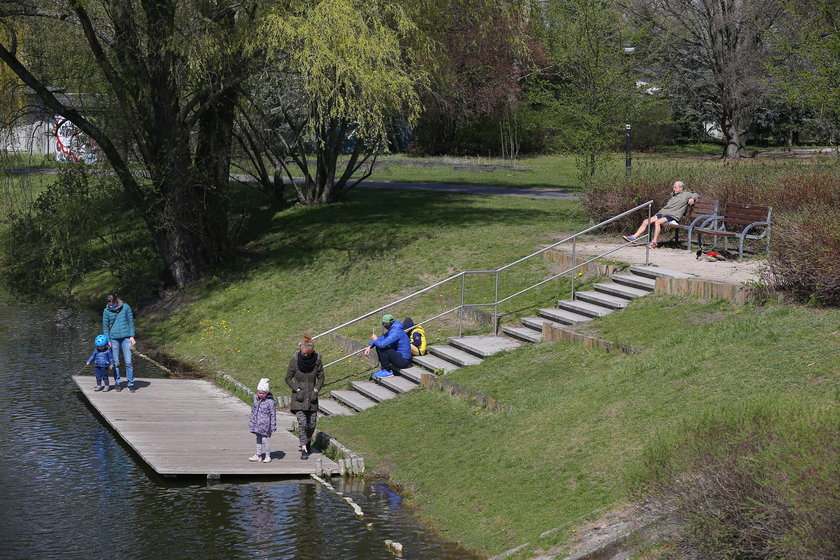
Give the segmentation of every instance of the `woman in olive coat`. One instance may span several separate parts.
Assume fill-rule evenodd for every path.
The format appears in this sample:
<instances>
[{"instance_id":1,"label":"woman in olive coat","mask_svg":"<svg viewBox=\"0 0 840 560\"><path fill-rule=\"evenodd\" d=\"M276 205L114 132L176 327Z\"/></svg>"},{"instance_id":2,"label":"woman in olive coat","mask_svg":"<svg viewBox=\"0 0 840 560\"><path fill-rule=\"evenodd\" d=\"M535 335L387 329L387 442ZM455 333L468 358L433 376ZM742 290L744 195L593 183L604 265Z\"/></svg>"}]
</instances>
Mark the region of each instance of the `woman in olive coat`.
<instances>
[{"instance_id":1,"label":"woman in olive coat","mask_svg":"<svg viewBox=\"0 0 840 560\"><path fill-rule=\"evenodd\" d=\"M285 379L292 392L290 410L295 413L297 420L301 455L301 459L307 459L311 451L311 440L316 427L318 404L318 393L324 384L324 372L321 358L314 350L314 345L310 336L304 335L303 340L299 345L300 350L294 354L290 362Z\"/></svg>"}]
</instances>

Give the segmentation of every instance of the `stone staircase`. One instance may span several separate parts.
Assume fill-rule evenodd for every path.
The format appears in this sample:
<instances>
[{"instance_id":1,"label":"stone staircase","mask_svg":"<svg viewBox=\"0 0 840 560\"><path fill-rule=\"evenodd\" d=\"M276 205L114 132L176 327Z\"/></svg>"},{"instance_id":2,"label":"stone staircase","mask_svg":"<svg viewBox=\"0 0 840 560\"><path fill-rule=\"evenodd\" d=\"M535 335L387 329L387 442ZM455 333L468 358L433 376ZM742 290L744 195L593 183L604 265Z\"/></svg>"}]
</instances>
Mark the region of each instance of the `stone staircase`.
<instances>
[{"instance_id":1,"label":"stone staircase","mask_svg":"<svg viewBox=\"0 0 840 560\"><path fill-rule=\"evenodd\" d=\"M463 367L480 364L484 359L499 352L513 350L525 342L539 342L542 338L543 325L547 323L563 327L605 316L626 306L634 299L654 292L655 278L689 278L686 274L651 266L631 266L626 272L613 274L610 282L596 283L591 291L577 292L575 299L558 301L556 307L540 309L535 317L520 318L521 326L505 326L501 329L506 336L481 335L449 338L446 345L429 345L427 356L414 356L412 367L399 371L393 378L351 382L352 390L333 390L330 398L319 398L319 411L326 415L351 415L365 410L383 401L388 400L419 385L423 373L447 373Z\"/></svg>"}]
</instances>

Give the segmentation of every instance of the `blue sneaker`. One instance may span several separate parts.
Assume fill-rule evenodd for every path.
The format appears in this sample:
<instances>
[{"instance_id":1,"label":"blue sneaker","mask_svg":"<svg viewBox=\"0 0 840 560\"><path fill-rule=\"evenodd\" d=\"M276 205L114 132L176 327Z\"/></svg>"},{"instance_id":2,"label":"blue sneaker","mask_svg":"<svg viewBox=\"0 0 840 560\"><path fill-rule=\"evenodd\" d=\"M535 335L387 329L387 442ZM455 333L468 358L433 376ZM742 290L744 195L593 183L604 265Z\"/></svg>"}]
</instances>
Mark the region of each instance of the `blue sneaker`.
<instances>
[{"instance_id":1,"label":"blue sneaker","mask_svg":"<svg viewBox=\"0 0 840 560\"><path fill-rule=\"evenodd\" d=\"M386 378L393 377L394 375L392 371L384 369L381 370L376 372L372 374L374 377L382 379L382 378Z\"/></svg>"},{"instance_id":2,"label":"blue sneaker","mask_svg":"<svg viewBox=\"0 0 840 560\"><path fill-rule=\"evenodd\" d=\"M629 242L634 243L638 242L638 238L637 238L632 235L626 235L628 236L623 236L623 240L624 239Z\"/></svg>"}]
</instances>

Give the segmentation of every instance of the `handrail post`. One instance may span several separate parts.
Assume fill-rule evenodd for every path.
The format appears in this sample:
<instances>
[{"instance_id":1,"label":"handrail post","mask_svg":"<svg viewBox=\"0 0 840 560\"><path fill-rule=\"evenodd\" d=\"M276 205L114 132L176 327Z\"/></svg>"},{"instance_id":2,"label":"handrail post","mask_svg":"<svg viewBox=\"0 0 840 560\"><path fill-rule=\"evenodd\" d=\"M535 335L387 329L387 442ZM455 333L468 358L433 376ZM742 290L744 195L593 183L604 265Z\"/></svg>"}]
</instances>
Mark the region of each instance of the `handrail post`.
<instances>
[{"instance_id":1,"label":"handrail post","mask_svg":"<svg viewBox=\"0 0 840 560\"><path fill-rule=\"evenodd\" d=\"M459 338L462 338L463 321L464 315L465 291L465 281L466 275L462 273L461 299L460 305L459 318Z\"/></svg>"},{"instance_id":2,"label":"handrail post","mask_svg":"<svg viewBox=\"0 0 840 560\"><path fill-rule=\"evenodd\" d=\"M575 283L577 272L576 246L577 237L573 237L572 260L572 268L571 291L571 298L574 302L575 296Z\"/></svg>"},{"instance_id":3,"label":"handrail post","mask_svg":"<svg viewBox=\"0 0 840 560\"><path fill-rule=\"evenodd\" d=\"M645 266L650 266L650 261L649 257L650 255L650 244L652 240L651 237L651 209L652 205L648 204L648 233L646 247L646 253Z\"/></svg>"},{"instance_id":4,"label":"handrail post","mask_svg":"<svg viewBox=\"0 0 840 560\"><path fill-rule=\"evenodd\" d=\"M499 276L499 272L497 269L495 272L495 283L494 306L494 324L493 326L494 330L493 332L495 337L498 333L498 310Z\"/></svg>"}]
</instances>

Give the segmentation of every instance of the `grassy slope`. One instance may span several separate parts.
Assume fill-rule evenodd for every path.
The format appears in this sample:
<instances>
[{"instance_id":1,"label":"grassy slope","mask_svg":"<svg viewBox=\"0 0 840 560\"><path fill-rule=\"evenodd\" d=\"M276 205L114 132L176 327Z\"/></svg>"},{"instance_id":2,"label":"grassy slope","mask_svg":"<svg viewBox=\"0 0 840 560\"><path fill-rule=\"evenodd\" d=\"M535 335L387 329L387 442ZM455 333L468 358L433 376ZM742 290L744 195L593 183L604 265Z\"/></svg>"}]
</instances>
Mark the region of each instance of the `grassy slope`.
<instances>
[{"instance_id":1,"label":"grassy slope","mask_svg":"<svg viewBox=\"0 0 840 560\"><path fill-rule=\"evenodd\" d=\"M469 196L358 190L344 203L323 207L294 207L273 215L253 216L249 227L255 237L245 245L248 252L204 286L179 294L177 313L168 308L140 317L139 336L208 371L225 371L252 387L260 377L270 376L276 385L281 382L289 356L303 333L316 334L461 270L503 265L533 251L551 232L576 230L586 223L576 203L507 197ZM392 310L395 314L429 318L436 309L457 306L459 292L453 284L412 305ZM365 370L357 361L335 365L327 374L333 381ZM373 318L341 333L362 341L379 322ZM319 340L319 349L331 360L342 356L337 346ZM539 262L526 272L544 277L546 266ZM437 325L430 329L432 336L454 334Z\"/></svg>"},{"instance_id":2,"label":"grassy slope","mask_svg":"<svg viewBox=\"0 0 840 560\"><path fill-rule=\"evenodd\" d=\"M681 421L723 404L779 395L796 395L817 401L837 402L840 373L840 312L782 306L736 308L720 302L705 303L675 298L650 298L601 321L612 340L641 342L648 348L642 354L630 356L606 354L561 343L540 345L487 360L483 365L451 373L452 380L480 390L511 406L511 413L487 412L443 393L423 391L403 396L353 418L322 419L321 428L364 455L372 467L389 473L393 480L416 490L416 502L422 513L445 529L446 534L485 553L496 553L537 537L542 532L591 511L627 497L626 473L637 462L642 446ZM551 547L569 536L560 531L538 545ZM662 327L664 313L674 328Z\"/></svg>"}]
</instances>

